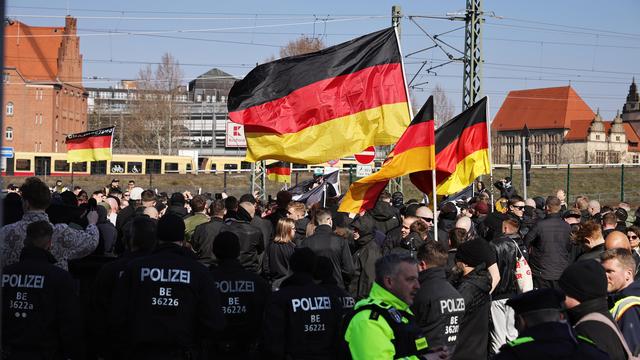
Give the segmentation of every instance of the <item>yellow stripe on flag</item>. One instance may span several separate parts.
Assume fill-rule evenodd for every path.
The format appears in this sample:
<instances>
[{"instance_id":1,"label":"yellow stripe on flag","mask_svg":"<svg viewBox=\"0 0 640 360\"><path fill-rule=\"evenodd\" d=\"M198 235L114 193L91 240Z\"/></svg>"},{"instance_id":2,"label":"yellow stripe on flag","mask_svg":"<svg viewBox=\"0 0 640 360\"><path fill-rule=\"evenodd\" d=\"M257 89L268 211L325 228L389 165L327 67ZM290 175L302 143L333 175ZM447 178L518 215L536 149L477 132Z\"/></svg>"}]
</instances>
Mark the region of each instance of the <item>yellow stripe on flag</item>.
<instances>
[{"instance_id":1,"label":"yellow stripe on flag","mask_svg":"<svg viewBox=\"0 0 640 360\"><path fill-rule=\"evenodd\" d=\"M286 175L271 173L273 174L268 174L267 177L270 180L276 182L289 183L290 185L291 181L291 175Z\"/></svg>"},{"instance_id":2,"label":"yellow stripe on flag","mask_svg":"<svg viewBox=\"0 0 640 360\"><path fill-rule=\"evenodd\" d=\"M490 173L490 165L488 149L483 149L472 153L464 158L457 164L454 172L444 181L437 185L437 195L448 195L457 193L470 185L477 177Z\"/></svg>"},{"instance_id":3,"label":"yellow stripe on flag","mask_svg":"<svg viewBox=\"0 0 640 360\"><path fill-rule=\"evenodd\" d=\"M331 120L318 125L306 128L296 133L278 135L267 133L251 133L245 132L248 147L246 161L253 162L266 159L276 159L297 163L315 164L324 162L327 158L336 158L349 153L356 153L372 144L386 145L395 143L407 127L410 121L407 102L389 104ZM332 134L328 138L326 134Z\"/></svg>"},{"instance_id":4,"label":"yellow stripe on flag","mask_svg":"<svg viewBox=\"0 0 640 360\"><path fill-rule=\"evenodd\" d=\"M112 153L111 148L96 148L94 149L85 149L69 150L67 153L67 162L84 162L89 161L108 160L112 159Z\"/></svg>"}]
</instances>

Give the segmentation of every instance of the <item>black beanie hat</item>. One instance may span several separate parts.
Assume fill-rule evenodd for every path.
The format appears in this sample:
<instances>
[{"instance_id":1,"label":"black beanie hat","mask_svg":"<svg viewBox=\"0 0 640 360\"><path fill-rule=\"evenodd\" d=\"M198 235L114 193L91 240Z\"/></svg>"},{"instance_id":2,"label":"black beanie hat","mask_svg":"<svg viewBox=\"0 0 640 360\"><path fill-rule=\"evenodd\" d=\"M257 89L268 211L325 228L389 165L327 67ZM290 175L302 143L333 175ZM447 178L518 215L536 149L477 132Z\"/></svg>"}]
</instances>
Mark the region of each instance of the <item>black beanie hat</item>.
<instances>
[{"instance_id":1,"label":"black beanie hat","mask_svg":"<svg viewBox=\"0 0 640 360\"><path fill-rule=\"evenodd\" d=\"M547 309L552 309L561 310L564 303L565 295L563 292L557 289L543 288L526 292L515 296L507 301L505 305L512 307L516 314L524 314L529 312Z\"/></svg>"},{"instance_id":2,"label":"black beanie hat","mask_svg":"<svg viewBox=\"0 0 640 360\"><path fill-rule=\"evenodd\" d=\"M178 242L184 240L185 228L184 220L180 217L176 215L171 213L167 213L159 219L157 227L157 236L160 241L167 242Z\"/></svg>"},{"instance_id":3,"label":"black beanie hat","mask_svg":"<svg viewBox=\"0 0 640 360\"><path fill-rule=\"evenodd\" d=\"M567 295L581 302L599 298L606 298L607 294L607 283L606 272L600 263L595 260L590 259L576 262L565 269L559 280L559 286Z\"/></svg>"},{"instance_id":4,"label":"black beanie hat","mask_svg":"<svg viewBox=\"0 0 640 360\"><path fill-rule=\"evenodd\" d=\"M297 248L291 256L290 259L290 268L294 273L301 272L312 274L315 267L316 260L316 256L314 252L309 248Z\"/></svg>"},{"instance_id":5,"label":"black beanie hat","mask_svg":"<svg viewBox=\"0 0 640 360\"><path fill-rule=\"evenodd\" d=\"M471 267L475 267L482 263L486 263L490 255L490 248L487 242L483 240L471 240L459 245L456 252L455 259L462 262Z\"/></svg>"},{"instance_id":6,"label":"black beanie hat","mask_svg":"<svg viewBox=\"0 0 640 360\"><path fill-rule=\"evenodd\" d=\"M223 231L216 236L214 241L212 245L212 251L216 258L221 259L237 259L240 253L240 248L239 239L237 235L229 231Z\"/></svg>"}]
</instances>

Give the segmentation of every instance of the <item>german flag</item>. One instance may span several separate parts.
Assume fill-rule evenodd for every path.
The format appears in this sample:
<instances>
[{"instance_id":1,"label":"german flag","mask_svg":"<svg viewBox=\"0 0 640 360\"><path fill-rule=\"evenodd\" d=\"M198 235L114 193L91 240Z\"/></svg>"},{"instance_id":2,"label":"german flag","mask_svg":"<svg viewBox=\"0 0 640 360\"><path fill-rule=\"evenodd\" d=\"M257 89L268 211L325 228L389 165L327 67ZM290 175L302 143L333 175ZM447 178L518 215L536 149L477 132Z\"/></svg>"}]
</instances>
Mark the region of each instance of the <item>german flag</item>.
<instances>
[{"instance_id":1,"label":"german flag","mask_svg":"<svg viewBox=\"0 0 640 360\"><path fill-rule=\"evenodd\" d=\"M267 178L272 181L276 182L291 183L291 163L282 161L278 161L273 163L266 166L266 170Z\"/></svg>"},{"instance_id":2,"label":"german flag","mask_svg":"<svg viewBox=\"0 0 640 360\"><path fill-rule=\"evenodd\" d=\"M487 98L485 97L465 111L449 121L438 129L435 134L435 146L437 195L448 195L457 193L471 184L478 176L490 173L491 165L490 166L487 115ZM418 172L410 175L411 182L421 191L428 194L432 192L432 172Z\"/></svg>"},{"instance_id":3,"label":"german flag","mask_svg":"<svg viewBox=\"0 0 640 360\"><path fill-rule=\"evenodd\" d=\"M352 154L372 145L386 145L395 143L409 122L410 116L399 46L394 28L388 28L317 52L285 58L258 66L242 80L235 83L229 93L228 102L229 117L232 121L243 125L247 142L247 161L273 159L304 164L317 164Z\"/></svg>"},{"instance_id":4,"label":"german flag","mask_svg":"<svg viewBox=\"0 0 640 360\"><path fill-rule=\"evenodd\" d=\"M112 143L114 131L114 127L100 129L68 135L65 140L67 151L67 162L80 162L104 160L110 160L112 157Z\"/></svg>"},{"instance_id":5,"label":"german flag","mask_svg":"<svg viewBox=\"0 0 640 360\"><path fill-rule=\"evenodd\" d=\"M379 171L352 184L340 205L339 212L357 213L374 207L380 193L386 186L390 179L421 171L433 169L435 163L434 144L434 118L433 97L430 97L402 135Z\"/></svg>"}]
</instances>

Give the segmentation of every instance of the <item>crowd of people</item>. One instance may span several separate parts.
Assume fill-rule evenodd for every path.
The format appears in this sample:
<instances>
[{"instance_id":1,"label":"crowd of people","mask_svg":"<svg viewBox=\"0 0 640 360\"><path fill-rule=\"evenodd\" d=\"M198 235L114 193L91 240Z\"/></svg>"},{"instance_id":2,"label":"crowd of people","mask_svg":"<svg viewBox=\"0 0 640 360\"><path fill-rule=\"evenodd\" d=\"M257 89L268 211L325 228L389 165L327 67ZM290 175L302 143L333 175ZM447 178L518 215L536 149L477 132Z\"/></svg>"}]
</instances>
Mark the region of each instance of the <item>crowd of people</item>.
<instances>
[{"instance_id":1,"label":"crowd of people","mask_svg":"<svg viewBox=\"0 0 640 360\"><path fill-rule=\"evenodd\" d=\"M479 181L473 198L441 202L436 212L419 200L405 200L402 193L382 192L374 207L359 214L338 213L338 197L311 205L295 201L287 190L278 192L273 202L263 203L251 193L237 197L225 194L160 193L138 187L132 180L122 189L117 179L90 194L79 186L68 190L60 181L51 187L34 177L7 188L0 239L2 267L2 359L292 359L632 359L640 353L640 218L625 202L608 207L580 195L570 204L561 189L547 197L521 198L506 178L494 184L501 197L493 203L489 190Z\"/></svg>"}]
</instances>

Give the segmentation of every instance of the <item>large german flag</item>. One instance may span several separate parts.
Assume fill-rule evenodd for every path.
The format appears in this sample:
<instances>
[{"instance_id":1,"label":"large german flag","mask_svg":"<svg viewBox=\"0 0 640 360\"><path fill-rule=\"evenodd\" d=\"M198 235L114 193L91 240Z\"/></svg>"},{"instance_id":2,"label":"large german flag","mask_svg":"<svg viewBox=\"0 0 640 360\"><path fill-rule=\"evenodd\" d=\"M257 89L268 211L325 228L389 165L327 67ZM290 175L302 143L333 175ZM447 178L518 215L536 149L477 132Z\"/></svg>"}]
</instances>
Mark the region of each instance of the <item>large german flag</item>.
<instances>
[{"instance_id":1,"label":"large german flag","mask_svg":"<svg viewBox=\"0 0 640 360\"><path fill-rule=\"evenodd\" d=\"M437 195L448 195L457 193L471 184L478 176L490 173L491 165L490 166L487 115L487 98L485 97L465 111L449 121L438 129L435 134L436 170ZM410 175L411 182L423 192L428 194L432 192L432 175L431 171L414 173Z\"/></svg>"},{"instance_id":2,"label":"large german flag","mask_svg":"<svg viewBox=\"0 0 640 360\"><path fill-rule=\"evenodd\" d=\"M67 162L80 162L104 160L110 160L112 157L112 144L114 127L106 128L68 135L65 140L67 151Z\"/></svg>"},{"instance_id":3,"label":"large german flag","mask_svg":"<svg viewBox=\"0 0 640 360\"><path fill-rule=\"evenodd\" d=\"M266 170L267 178L272 181L276 182L291 183L291 163L282 161L278 161L273 163L266 166Z\"/></svg>"},{"instance_id":4,"label":"large german flag","mask_svg":"<svg viewBox=\"0 0 640 360\"><path fill-rule=\"evenodd\" d=\"M228 102L229 117L232 121L243 125L247 142L247 161L273 159L304 164L317 164L352 154L372 145L387 145L395 142L409 123L410 116L400 53L394 28L389 28L313 53L285 58L258 66L242 80L235 83L229 93Z\"/></svg>"},{"instance_id":5,"label":"large german flag","mask_svg":"<svg viewBox=\"0 0 640 360\"><path fill-rule=\"evenodd\" d=\"M339 211L351 213L357 213L374 207L380 193L386 186L390 179L421 171L433 169L435 161L434 146L434 123L433 98L430 97L402 135L379 171L352 184L340 205Z\"/></svg>"}]
</instances>

